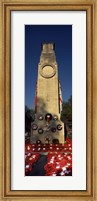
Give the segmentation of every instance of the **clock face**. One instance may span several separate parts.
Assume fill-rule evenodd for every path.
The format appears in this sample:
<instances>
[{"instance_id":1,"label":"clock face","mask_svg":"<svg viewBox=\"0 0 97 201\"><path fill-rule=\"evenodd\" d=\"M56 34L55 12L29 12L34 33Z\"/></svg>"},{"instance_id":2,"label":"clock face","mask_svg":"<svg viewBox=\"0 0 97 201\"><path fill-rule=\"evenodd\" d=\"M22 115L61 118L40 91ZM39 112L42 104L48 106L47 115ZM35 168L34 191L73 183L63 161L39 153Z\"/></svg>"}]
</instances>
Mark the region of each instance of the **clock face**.
<instances>
[{"instance_id":1,"label":"clock face","mask_svg":"<svg viewBox=\"0 0 97 201\"><path fill-rule=\"evenodd\" d=\"M41 71L41 75L46 78L49 78L54 76L55 75L55 71L54 67L53 67L49 65L46 65L42 67Z\"/></svg>"}]
</instances>

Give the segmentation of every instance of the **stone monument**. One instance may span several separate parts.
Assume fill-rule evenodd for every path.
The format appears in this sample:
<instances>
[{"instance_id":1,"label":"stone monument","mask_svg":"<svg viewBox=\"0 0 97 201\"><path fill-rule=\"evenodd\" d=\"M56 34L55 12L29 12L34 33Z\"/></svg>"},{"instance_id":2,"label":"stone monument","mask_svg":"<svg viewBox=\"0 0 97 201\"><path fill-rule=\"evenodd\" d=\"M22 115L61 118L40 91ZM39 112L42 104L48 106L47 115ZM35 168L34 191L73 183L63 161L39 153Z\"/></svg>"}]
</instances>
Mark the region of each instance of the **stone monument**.
<instances>
[{"instance_id":1,"label":"stone monument","mask_svg":"<svg viewBox=\"0 0 97 201\"><path fill-rule=\"evenodd\" d=\"M64 124L60 119L61 112L62 108L62 94L61 87L60 83L58 79L58 65L57 65L55 53L54 49L54 45L53 43L50 43L46 44L42 44L42 50L40 58L40 61L38 65L38 77L36 85L35 105L35 118L31 125L31 133L30 142L33 143L44 143L42 144L49 143L56 143L54 144L60 143L64 143L65 138L64 140L65 133L64 128Z\"/></svg>"}]
</instances>

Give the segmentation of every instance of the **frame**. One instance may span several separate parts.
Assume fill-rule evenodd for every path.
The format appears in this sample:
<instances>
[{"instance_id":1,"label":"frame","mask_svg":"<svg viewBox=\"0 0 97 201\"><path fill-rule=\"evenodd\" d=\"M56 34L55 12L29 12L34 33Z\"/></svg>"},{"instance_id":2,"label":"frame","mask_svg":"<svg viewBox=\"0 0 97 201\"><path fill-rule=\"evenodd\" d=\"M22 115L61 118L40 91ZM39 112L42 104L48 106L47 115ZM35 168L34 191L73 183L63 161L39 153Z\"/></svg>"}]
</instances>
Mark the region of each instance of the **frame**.
<instances>
[{"instance_id":1,"label":"frame","mask_svg":"<svg viewBox=\"0 0 97 201\"><path fill-rule=\"evenodd\" d=\"M97 162L96 158L97 148L96 144L97 140L96 133L97 108L97 98L96 87L97 83L96 79L97 67L97 58L96 54L97 48L97 38L96 40L97 29L96 25L97 19L97 4L96 0L77 0L73 1L67 0L58 1L54 0L46 0L41 2L41 0L36 1L32 0L13 0L15 1L7 0L1 0L0 5L1 24L0 35L0 59L1 63L0 68L0 76L1 92L0 105L1 103L0 128L1 133L0 136L0 165L1 191L0 196L1 200L23 200L24 198L27 200L32 199L39 200L52 200L56 199L57 200L62 199L71 200L97 200L97 192L96 188L97 184ZM64 11L68 10L73 11L82 10L86 11L87 17L87 23L86 27L87 31L87 67L86 71L87 75L87 84L86 82L87 90L87 114L86 112L87 120L86 124L87 130L87 151L86 149L87 157L86 165L87 173L87 190L83 191L50 191L24 191L20 190L20 191L11 190L10 187L10 167L11 159L10 154L11 140L11 136L10 132L11 128L11 122L10 117L11 113L10 111L11 105L10 101L11 101L11 80L10 57L10 48L11 50L10 41L10 21L11 11L16 10L33 10L31 11L38 10L57 10Z\"/></svg>"}]
</instances>

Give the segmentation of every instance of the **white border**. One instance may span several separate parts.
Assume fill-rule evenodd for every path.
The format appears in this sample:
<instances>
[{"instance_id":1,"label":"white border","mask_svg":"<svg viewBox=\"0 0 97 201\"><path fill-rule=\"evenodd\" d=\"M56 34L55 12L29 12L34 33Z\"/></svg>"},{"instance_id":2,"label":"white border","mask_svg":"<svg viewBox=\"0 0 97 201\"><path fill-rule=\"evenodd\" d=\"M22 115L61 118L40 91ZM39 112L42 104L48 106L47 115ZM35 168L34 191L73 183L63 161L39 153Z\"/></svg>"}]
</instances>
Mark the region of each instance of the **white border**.
<instances>
[{"instance_id":1,"label":"white border","mask_svg":"<svg viewBox=\"0 0 97 201\"><path fill-rule=\"evenodd\" d=\"M11 14L11 189L14 190L86 190L86 12L84 11L17 11L13 11ZM65 24L72 24L72 34L73 44L72 75L72 80L73 102L73 176L69 177L40 177L36 176L32 177L25 177L24 174L24 101L24 75L25 71L24 54L24 25L26 24Z\"/></svg>"}]
</instances>

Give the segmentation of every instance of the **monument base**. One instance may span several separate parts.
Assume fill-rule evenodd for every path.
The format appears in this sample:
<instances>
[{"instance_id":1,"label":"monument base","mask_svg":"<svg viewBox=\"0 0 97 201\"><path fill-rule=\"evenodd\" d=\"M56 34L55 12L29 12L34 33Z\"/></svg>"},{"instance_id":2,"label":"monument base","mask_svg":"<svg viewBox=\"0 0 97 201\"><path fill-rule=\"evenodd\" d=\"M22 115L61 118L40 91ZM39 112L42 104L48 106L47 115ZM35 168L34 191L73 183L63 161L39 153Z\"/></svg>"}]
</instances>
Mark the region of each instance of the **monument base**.
<instances>
[{"instance_id":1,"label":"monument base","mask_svg":"<svg viewBox=\"0 0 97 201\"><path fill-rule=\"evenodd\" d=\"M45 120L45 116L36 114L34 122L31 125L31 131L30 142L31 144L35 143L52 144L52 143L56 144L60 143L64 144L65 140L65 133L64 124L61 120L57 119L56 120L53 118L49 121Z\"/></svg>"}]
</instances>

